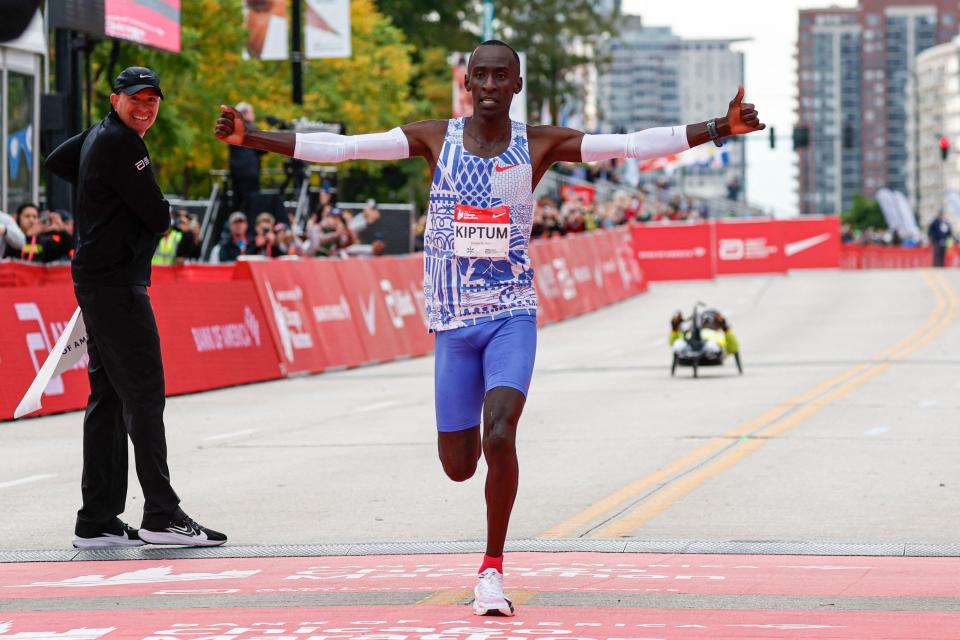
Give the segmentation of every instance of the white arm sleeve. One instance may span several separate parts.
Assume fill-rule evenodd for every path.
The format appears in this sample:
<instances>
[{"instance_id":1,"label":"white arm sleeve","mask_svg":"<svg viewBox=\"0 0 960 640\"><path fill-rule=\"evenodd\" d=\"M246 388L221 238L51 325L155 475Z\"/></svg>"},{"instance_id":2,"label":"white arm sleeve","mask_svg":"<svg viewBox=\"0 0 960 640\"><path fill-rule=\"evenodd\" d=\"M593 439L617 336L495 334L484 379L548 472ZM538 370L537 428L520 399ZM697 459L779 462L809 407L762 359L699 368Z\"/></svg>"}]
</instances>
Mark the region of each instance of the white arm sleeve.
<instances>
[{"instance_id":1,"label":"white arm sleeve","mask_svg":"<svg viewBox=\"0 0 960 640\"><path fill-rule=\"evenodd\" d=\"M618 158L634 158L643 160L676 154L690 148L686 134L686 126L652 128L627 134L602 134L596 135L584 134L581 146L582 159L585 163Z\"/></svg>"},{"instance_id":2,"label":"white arm sleeve","mask_svg":"<svg viewBox=\"0 0 960 640\"><path fill-rule=\"evenodd\" d=\"M387 132L346 136L329 133L297 133L294 154L294 158L311 162L334 163L357 159L370 160L393 160L409 158L409 147L406 135L399 126Z\"/></svg>"}]
</instances>

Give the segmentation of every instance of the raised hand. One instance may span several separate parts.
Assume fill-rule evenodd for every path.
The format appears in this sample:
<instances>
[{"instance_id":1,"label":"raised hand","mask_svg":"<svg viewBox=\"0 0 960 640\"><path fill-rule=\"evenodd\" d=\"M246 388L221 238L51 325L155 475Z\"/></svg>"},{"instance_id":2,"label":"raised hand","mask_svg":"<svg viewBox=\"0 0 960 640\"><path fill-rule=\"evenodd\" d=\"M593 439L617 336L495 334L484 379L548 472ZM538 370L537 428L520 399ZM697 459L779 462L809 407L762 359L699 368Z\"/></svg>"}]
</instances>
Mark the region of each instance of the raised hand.
<instances>
[{"instance_id":1,"label":"raised hand","mask_svg":"<svg viewBox=\"0 0 960 640\"><path fill-rule=\"evenodd\" d=\"M759 117L754 104L743 102L744 94L744 87L740 86L736 95L729 105L727 116L728 123L731 135L737 135L749 133L765 129L766 125L760 122Z\"/></svg>"},{"instance_id":2,"label":"raised hand","mask_svg":"<svg viewBox=\"0 0 960 640\"><path fill-rule=\"evenodd\" d=\"M229 144L240 145L243 143L245 132L245 126L242 116L234 108L224 105L220 105L221 112L216 122L215 135L221 140Z\"/></svg>"}]
</instances>

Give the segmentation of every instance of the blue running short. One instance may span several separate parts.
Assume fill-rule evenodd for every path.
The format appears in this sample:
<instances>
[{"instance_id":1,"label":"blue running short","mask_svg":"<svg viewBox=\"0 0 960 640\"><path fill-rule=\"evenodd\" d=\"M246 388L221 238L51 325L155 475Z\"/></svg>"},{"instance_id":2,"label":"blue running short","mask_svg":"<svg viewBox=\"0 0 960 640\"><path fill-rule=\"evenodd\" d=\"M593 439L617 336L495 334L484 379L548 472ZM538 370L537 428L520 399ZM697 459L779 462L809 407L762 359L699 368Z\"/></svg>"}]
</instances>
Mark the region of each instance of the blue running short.
<instances>
[{"instance_id":1,"label":"blue running short","mask_svg":"<svg viewBox=\"0 0 960 640\"><path fill-rule=\"evenodd\" d=\"M462 431L480 424L485 393L497 387L511 387L527 395L534 365L537 339L537 321L535 316L514 316L472 326L437 332L435 346L435 403L438 432Z\"/></svg>"}]
</instances>

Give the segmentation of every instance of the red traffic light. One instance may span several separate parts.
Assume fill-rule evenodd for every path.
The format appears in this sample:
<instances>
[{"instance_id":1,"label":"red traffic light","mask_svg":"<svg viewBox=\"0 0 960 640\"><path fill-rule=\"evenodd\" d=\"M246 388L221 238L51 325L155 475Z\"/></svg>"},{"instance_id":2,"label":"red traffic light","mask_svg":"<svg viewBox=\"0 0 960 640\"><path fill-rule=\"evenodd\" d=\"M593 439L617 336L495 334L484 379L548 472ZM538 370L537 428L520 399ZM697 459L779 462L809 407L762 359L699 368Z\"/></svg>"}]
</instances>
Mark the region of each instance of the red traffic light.
<instances>
[{"instance_id":1,"label":"red traffic light","mask_svg":"<svg viewBox=\"0 0 960 640\"><path fill-rule=\"evenodd\" d=\"M941 150L946 150L950 148L950 142L949 138L945 136L941 136L939 140L939 146Z\"/></svg>"}]
</instances>

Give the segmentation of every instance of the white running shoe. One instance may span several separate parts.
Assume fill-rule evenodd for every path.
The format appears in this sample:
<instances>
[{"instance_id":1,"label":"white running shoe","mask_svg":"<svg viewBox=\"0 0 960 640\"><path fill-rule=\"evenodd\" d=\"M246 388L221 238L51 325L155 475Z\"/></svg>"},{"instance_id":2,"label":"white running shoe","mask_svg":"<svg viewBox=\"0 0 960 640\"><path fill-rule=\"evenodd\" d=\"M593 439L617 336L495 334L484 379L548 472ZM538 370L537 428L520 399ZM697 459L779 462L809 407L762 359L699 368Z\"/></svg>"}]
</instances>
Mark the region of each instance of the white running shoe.
<instances>
[{"instance_id":1,"label":"white running shoe","mask_svg":"<svg viewBox=\"0 0 960 640\"><path fill-rule=\"evenodd\" d=\"M494 568L489 568L478 575L474 593L475 597L473 605L475 614L481 616L493 613L505 616L514 616L514 608L511 601L507 599L503 591L503 575Z\"/></svg>"}]
</instances>

